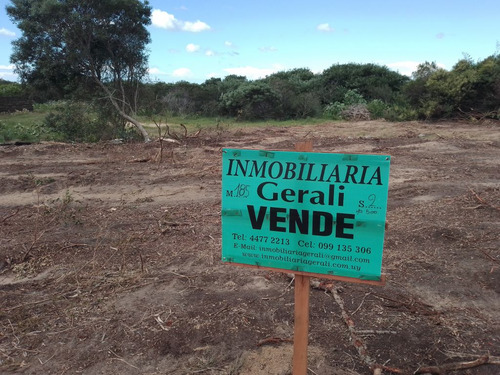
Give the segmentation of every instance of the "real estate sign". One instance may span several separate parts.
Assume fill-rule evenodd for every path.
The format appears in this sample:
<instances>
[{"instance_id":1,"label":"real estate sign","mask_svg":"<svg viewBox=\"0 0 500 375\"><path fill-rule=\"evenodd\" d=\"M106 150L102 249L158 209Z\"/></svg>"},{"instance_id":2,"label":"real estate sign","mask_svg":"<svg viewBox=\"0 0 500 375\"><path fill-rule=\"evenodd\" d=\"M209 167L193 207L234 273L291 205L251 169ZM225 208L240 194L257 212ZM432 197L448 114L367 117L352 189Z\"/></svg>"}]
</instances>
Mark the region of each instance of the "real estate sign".
<instances>
[{"instance_id":1,"label":"real estate sign","mask_svg":"<svg viewBox=\"0 0 500 375\"><path fill-rule=\"evenodd\" d=\"M222 171L222 260L226 262L300 272L357 278L363 280L380 280L385 227L389 176L390 156L374 155L224 149Z\"/></svg>"}]
</instances>

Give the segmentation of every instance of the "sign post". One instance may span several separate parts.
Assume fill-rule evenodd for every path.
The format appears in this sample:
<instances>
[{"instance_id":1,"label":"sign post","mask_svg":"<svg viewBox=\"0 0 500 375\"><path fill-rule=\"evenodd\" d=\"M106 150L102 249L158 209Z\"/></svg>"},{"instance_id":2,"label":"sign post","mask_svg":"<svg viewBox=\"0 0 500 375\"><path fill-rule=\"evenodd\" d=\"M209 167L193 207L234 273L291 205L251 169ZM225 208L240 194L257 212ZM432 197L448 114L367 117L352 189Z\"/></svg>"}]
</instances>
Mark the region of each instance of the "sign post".
<instances>
[{"instance_id":1,"label":"sign post","mask_svg":"<svg viewBox=\"0 0 500 375\"><path fill-rule=\"evenodd\" d=\"M293 361L292 365L293 375L307 375L307 359L308 343L309 321L309 305L310 283L310 276L295 274L294 293L294 297L295 301L294 306L294 334ZM309 141L296 144L295 151L312 151L312 142Z\"/></svg>"},{"instance_id":2,"label":"sign post","mask_svg":"<svg viewBox=\"0 0 500 375\"><path fill-rule=\"evenodd\" d=\"M388 191L390 156L380 155L312 153L312 142L305 142L297 145L296 152L228 149L223 149L222 184L222 261L235 265L295 274L295 305L293 375L305 375L307 371L307 357L309 314L310 276L343 281L377 285L383 285L385 281L381 273Z\"/></svg>"},{"instance_id":3,"label":"sign post","mask_svg":"<svg viewBox=\"0 0 500 375\"><path fill-rule=\"evenodd\" d=\"M307 372L307 358L308 342L309 320L309 304L310 282L310 277L302 275L295 275L295 288L294 295L295 299L294 310L294 324L293 371L293 375L305 375Z\"/></svg>"}]
</instances>

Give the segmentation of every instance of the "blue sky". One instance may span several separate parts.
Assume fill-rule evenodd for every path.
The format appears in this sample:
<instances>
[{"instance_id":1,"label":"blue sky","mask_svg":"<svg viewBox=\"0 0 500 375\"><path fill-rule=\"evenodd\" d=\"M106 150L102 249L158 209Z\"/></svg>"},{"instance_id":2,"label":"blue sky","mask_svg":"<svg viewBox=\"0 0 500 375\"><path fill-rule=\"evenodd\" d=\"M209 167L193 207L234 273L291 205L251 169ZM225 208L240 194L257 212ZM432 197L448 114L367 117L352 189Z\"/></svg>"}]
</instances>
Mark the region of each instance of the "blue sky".
<instances>
[{"instance_id":1,"label":"blue sky","mask_svg":"<svg viewBox=\"0 0 500 375\"><path fill-rule=\"evenodd\" d=\"M290 0L178 0L170 1L150 0L153 9L152 24L149 28L152 40L149 46L149 60L151 79L173 83L180 80L200 83L211 77L223 77L229 74L245 75L250 79L257 79L277 71L299 68L308 68L318 73L334 64L341 63L376 63L408 75L422 62L433 61L448 70L467 53L473 60L481 60L500 51L500 0L458 0L379 1L313 0L306 1ZM7 18L5 7L10 1L0 0L0 78L16 80L10 60L11 42L20 36L20 32Z\"/></svg>"}]
</instances>

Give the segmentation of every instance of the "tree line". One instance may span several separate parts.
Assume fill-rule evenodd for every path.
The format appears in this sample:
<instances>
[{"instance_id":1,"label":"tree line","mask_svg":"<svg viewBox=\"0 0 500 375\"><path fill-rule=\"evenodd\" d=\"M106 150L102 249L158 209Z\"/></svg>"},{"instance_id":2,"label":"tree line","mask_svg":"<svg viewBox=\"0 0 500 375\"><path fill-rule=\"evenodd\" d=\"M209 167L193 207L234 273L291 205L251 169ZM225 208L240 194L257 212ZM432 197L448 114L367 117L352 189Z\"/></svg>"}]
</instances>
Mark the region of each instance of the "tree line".
<instances>
[{"instance_id":1,"label":"tree line","mask_svg":"<svg viewBox=\"0 0 500 375\"><path fill-rule=\"evenodd\" d=\"M462 59L449 71L439 67L433 61L420 64L411 78L395 72L384 66L373 64L335 64L318 75L305 68L278 72L261 79L252 81L242 76L230 75L224 78L212 78L199 85L187 82L167 83L160 82L144 85L142 98L147 98L146 103L157 103L152 112L166 110L175 115L225 116L248 120L260 120L271 119L282 120L318 117L349 120L353 115L369 118L385 118L389 120L435 120L449 118L479 119L484 118L500 119L500 55L493 55L477 63L469 58Z\"/></svg>"},{"instance_id":2,"label":"tree line","mask_svg":"<svg viewBox=\"0 0 500 375\"><path fill-rule=\"evenodd\" d=\"M243 120L263 120L270 119L283 120L322 117L337 119L349 119L349 107L358 106L365 107L370 118L386 118L390 120L434 120L446 118L500 118L500 55L493 55L476 63L470 58L461 59L450 71L438 67L434 62L420 64L411 78L395 72L384 66L372 64L335 64L318 75L305 68L278 72L258 80L248 80L245 76L229 75L223 78L211 78L200 84L183 81L174 83L156 82L141 82L138 86L136 110L141 115L158 115L164 113L179 116L230 117ZM63 89L55 91L42 90L36 84L23 87L16 83L0 80L0 96L28 94L38 102L73 99L82 99L78 92Z\"/></svg>"},{"instance_id":3,"label":"tree line","mask_svg":"<svg viewBox=\"0 0 500 375\"><path fill-rule=\"evenodd\" d=\"M151 9L147 1L113 0L63 1L41 0L34 1L12 0L6 9L9 16L22 32L22 36L13 42L11 60L21 80L23 93L37 102L65 100L71 103L47 118L47 124L63 132L67 126L76 131L83 126L97 131L101 128L123 129L126 123L134 124L146 141L149 137L138 118L163 115L186 116L227 117L243 120L282 120L320 117L349 120L383 118L396 121L420 119L433 120L458 117L467 119L500 118L500 54L496 53L480 61L474 61L466 55L449 70L442 69L435 62L424 62L410 78L378 64L335 64L318 74L304 68L277 72L262 79L250 80L243 76L231 75L221 78L211 78L200 84L183 81L172 83L148 81L146 45L151 41L146 26L150 25ZM0 82L0 95L19 91L15 84Z\"/></svg>"}]
</instances>

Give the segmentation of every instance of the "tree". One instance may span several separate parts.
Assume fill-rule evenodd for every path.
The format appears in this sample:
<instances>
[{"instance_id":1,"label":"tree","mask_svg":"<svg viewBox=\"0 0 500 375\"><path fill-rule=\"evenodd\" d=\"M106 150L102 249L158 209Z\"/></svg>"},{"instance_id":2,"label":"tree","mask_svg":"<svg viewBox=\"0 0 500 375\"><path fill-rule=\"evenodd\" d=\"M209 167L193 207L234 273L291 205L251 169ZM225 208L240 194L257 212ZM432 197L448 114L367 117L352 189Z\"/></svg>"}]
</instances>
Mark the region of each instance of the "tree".
<instances>
[{"instance_id":1,"label":"tree","mask_svg":"<svg viewBox=\"0 0 500 375\"><path fill-rule=\"evenodd\" d=\"M327 104L342 100L345 94L349 90L356 90L368 101L379 99L387 103L393 101L395 96L401 89L404 84L409 78L389 69L385 66L381 66L374 64L360 64L350 63L348 64L340 64L334 65L322 72L323 98L323 103Z\"/></svg>"},{"instance_id":2,"label":"tree","mask_svg":"<svg viewBox=\"0 0 500 375\"><path fill-rule=\"evenodd\" d=\"M160 100L168 111L175 115L185 116L196 113L198 101L197 100L198 92L201 90L199 85L185 81L180 81L172 85L168 91Z\"/></svg>"},{"instance_id":3,"label":"tree","mask_svg":"<svg viewBox=\"0 0 500 375\"><path fill-rule=\"evenodd\" d=\"M11 5L7 6L7 13L22 32L22 36L13 42L13 53L10 60L15 65L22 82L40 88L49 88L62 95L76 91L81 95L88 95L99 89L122 118L135 125L147 142L149 137L143 126L135 117L137 109L137 90L141 81L147 74L147 57L145 49L151 38L146 28L150 22L151 8L147 1L129 0L12 0Z\"/></svg>"},{"instance_id":4,"label":"tree","mask_svg":"<svg viewBox=\"0 0 500 375\"><path fill-rule=\"evenodd\" d=\"M227 114L243 119L247 120L275 118L279 105L279 100L276 94L266 82L260 81L255 81L242 84L236 89L227 93L222 95L221 100L221 108Z\"/></svg>"},{"instance_id":5,"label":"tree","mask_svg":"<svg viewBox=\"0 0 500 375\"><path fill-rule=\"evenodd\" d=\"M500 118L500 53L487 58L475 65L476 75L476 79L471 89L465 94L462 105L464 111L469 111L480 115L479 117L483 116Z\"/></svg>"},{"instance_id":6,"label":"tree","mask_svg":"<svg viewBox=\"0 0 500 375\"><path fill-rule=\"evenodd\" d=\"M474 118L493 117L498 116L500 97L500 59L494 55L481 62L476 63L466 56L455 64L450 72L438 67L435 63L427 63L421 64L413 75L413 80L407 84L404 91L408 101L417 111L420 117L428 119L435 119L455 116Z\"/></svg>"},{"instance_id":7,"label":"tree","mask_svg":"<svg viewBox=\"0 0 500 375\"><path fill-rule=\"evenodd\" d=\"M308 69L304 68L300 68L287 71L283 71L275 73L262 80L268 82L273 91L277 94L280 102L281 118L305 118L315 116L321 113L321 106L319 92L320 82L318 77Z\"/></svg>"}]
</instances>

